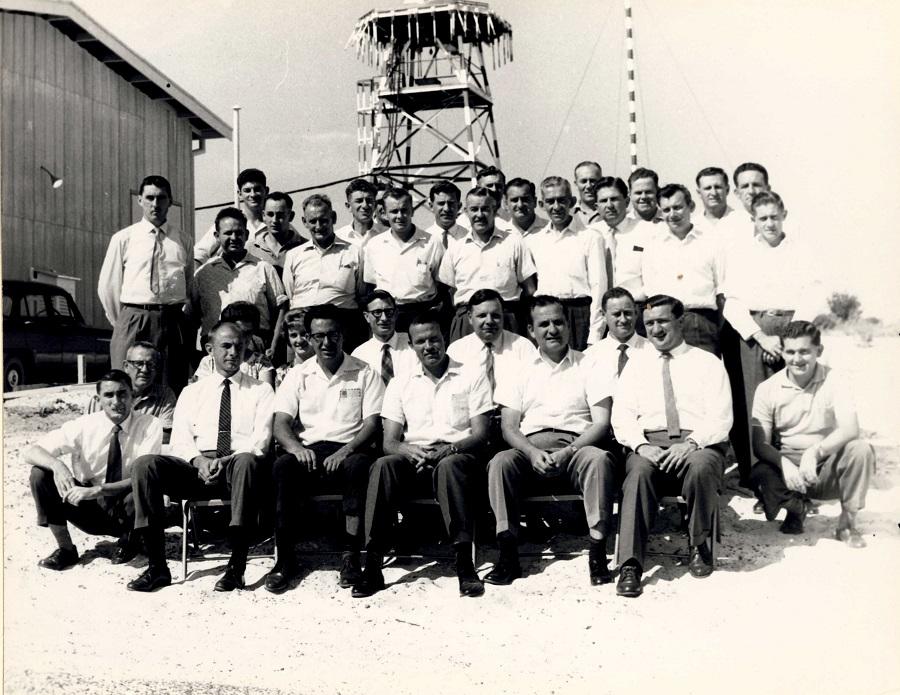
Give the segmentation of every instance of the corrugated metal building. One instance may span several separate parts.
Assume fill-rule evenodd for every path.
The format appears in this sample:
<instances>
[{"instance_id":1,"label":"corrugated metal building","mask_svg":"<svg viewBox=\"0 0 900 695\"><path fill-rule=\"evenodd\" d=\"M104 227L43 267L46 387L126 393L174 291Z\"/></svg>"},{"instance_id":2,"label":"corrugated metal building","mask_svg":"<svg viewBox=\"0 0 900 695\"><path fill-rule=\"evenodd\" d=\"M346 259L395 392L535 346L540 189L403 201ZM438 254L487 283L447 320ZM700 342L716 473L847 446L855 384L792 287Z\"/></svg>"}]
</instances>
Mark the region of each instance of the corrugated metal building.
<instances>
[{"instance_id":1,"label":"corrugated metal building","mask_svg":"<svg viewBox=\"0 0 900 695\"><path fill-rule=\"evenodd\" d=\"M230 128L191 96L116 39L72 3L49 0L0 0L0 229L2 233L3 278L54 280L71 290L87 321L96 326L108 326L96 293L97 276L111 235L141 217L135 198L142 176L159 173L171 181L174 201L168 219L183 230L186 239L193 240L194 154L203 151L204 139L232 136ZM54 177L63 179L62 186L53 187Z\"/></svg>"}]
</instances>

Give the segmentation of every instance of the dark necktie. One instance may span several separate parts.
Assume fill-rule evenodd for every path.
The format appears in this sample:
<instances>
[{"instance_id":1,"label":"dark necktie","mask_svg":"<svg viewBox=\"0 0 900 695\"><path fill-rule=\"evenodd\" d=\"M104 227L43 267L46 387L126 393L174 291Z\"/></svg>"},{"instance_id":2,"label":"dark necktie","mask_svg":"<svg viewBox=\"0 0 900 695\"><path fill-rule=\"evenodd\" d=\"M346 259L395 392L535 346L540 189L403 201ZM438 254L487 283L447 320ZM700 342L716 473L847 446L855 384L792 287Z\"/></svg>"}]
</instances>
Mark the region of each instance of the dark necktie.
<instances>
[{"instance_id":1,"label":"dark necktie","mask_svg":"<svg viewBox=\"0 0 900 695\"><path fill-rule=\"evenodd\" d=\"M663 390L667 430L670 439L675 439L679 438L681 434L681 430L672 380L671 381L670 364L672 357L671 352L665 351L661 352L662 362L662 372Z\"/></svg>"},{"instance_id":2,"label":"dark necktie","mask_svg":"<svg viewBox=\"0 0 900 695\"><path fill-rule=\"evenodd\" d=\"M610 227L608 238L608 243L606 244L605 259L608 283L611 287L615 285L615 263L618 239L617 238L618 231L617 227Z\"/></svg>"},{"instance_id":3,"label":"dark necktie","mask_svg":"<svg viewBox=\"0 0 900 695\"><path fill-rule=\"evenodd\" d=\"M496 386L494 368L494 357L493 344L488 341L485 345L486 352L485 363L485 372L491 387L492 398Z\"/></svg>"},{"instance_id":4,"label":"dark necktie","mask_svg":"<svg viewBox=\"0 0 900 695\"><path fill-rule=\"evenodd\" d=\"M161 252L161 241L160 239L161 231L155 228L153 233L154 239L154 244L151 261L150 276L150 289L153 294L158 297L160 290L159 263Z\"/></svg>"},{"instance_id":5,"label":"dark necktie","mask_svg":"<svg viewBox=\"0 0 900 695\"><path fill-rule=\"evenodd\" d=\"M619 353L620 353L618 357L617 374L619 377L621 375L624 368L627 363L629 358L626 352L628 345L624 343L618 346Z\"/></svg>"},{"instance_id":6,"label":"dark necktie","mask_svg":"<svg viewBox=\"0 0 900 695\"><path fill-rule=\"evenodd\" d=\"M381 371L381 375L383 381L386 387L394 376L394 371L392 358L389 344L385 343L382 348Z\"/></svg>"},{"instance_id":7,"label":"dark necktie","mask_svg":"<svg viewBox=\"0 0 900 695\"><path fill-rule=\"evenodd\" d=\"M118 435L122 428L119 424L114 425L110 439L107 462L105 480L106 483L112 483L122 480L122 453L120 440Z\"/></svg>"},{"instance_id":8,"label":"dark necktie","mask_svg":"<svg viewBox=\"0 0 900 695\"><path fill-rule=\"evenodd\" d=\"M216 457L220 458L231 454L231 402L230 379L225 379L222 384L222 390L219 414L217 443L216 448Z\"/></svg>"}]
</instances>

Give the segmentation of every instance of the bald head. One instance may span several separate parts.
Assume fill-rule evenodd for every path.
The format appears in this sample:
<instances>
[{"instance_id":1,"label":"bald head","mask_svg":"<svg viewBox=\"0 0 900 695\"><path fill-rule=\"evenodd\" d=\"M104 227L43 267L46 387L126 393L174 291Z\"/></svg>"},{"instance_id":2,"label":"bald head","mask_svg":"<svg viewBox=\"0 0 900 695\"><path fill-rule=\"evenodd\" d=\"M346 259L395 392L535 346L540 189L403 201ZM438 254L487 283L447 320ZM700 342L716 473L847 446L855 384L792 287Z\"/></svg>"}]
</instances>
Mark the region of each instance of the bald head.
<instances>
[{"instance_id":1,"label":"bald head","mask_svg":"<svg viewBox=\"0 0 900 695\"><path fill-rule=\"evenodd\" d=\"M214 360L216 371L224 377L229 377L235 374L239 369L243 359L245 338L241 330L236 324L229 322L218 322L209 333L207 347Z\"/></svg>"}]
</instances>

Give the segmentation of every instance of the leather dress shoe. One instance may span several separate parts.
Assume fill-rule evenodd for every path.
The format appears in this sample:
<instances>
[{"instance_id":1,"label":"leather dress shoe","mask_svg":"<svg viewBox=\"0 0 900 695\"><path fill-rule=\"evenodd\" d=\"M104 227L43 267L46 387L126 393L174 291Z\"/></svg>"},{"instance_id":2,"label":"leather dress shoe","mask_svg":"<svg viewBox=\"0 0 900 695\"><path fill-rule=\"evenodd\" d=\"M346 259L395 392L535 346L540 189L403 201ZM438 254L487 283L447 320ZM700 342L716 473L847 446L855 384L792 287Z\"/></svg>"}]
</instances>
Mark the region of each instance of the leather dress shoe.
<instances>
[{"instance_id":1,"label":"leather dress shoe","mask_svg":"<svg viewBox=\"0 0 900 695\"><path fill-rule=\"evenodd\" d=\"M756 501L752 509L754 514L764 514L765 510L764 506L761 501Z\"/></svg>"},{"instance_id":2,"label":"leather dress shoe","mask_svg":"<svg viewBox=\"0 0 900 695\"><path fill-rule=\"evenodd\" d=\"M352 587L351 594L353 598L362 598L371 596L385 588L384 578L380 569L374 570L367 569L363 573L360 581Z\"/></svg>"},{"instance_id":3,"label":"leather dress shoe","mask_svg":"<svg viewBox=\"0 0 900 695\"><path fill-rule=\"evenodd\" d=\"M171 584L171 575L167 567L157 568L148 567L141 575L127 584L127 589L131 591L146 592L152 592L158 589Z\"/></svg>"},{"instance_id":4,"label":"leather dress shoe","mask_svg":"<svg viewBox=\"0 0 900 695\"><path fill-rule=\"evenodd\" d=\"M594 558L589 556L589 564L590 584L596 586L613 582L612 573L608 566L608 562L605 556Z\"/></svg>"},{"instance_id":5,"label":"leather dress shoe","mask_svg":"<svg viewBox=\"0 0 900 695\"><path fill-rule=\"evenodd\" d=\"M701 578L708 577L714 570L710 553L705 543L692 547L690 559L688 567L691 575L696 578Z\"/></svg>"},{"instance_id":6,"label":"leather dress shoe","mask_svg":"<svg viewBox=\"0 0 900 695\"><path fill-rule=\"evenodd\" d=\"M271 593L280 594L289 588L291 581L298 575L298 567L293 563L278 563L265 577L264 588Z\"/></svg>"},{"instance_id":7,"label":"leather dress shoe","mask_svg":"<svg viewBox=\"0 0 900 695\"><path fill-rule=\"evenodd\" d=\"M214 590L218 592L229 592L238 589L244 589L244 582L243 571L240 571L232 565L228 565L222 577L215 583Z\"/></svg>"},{"instance_id":8,"label":"leather dress shoe","mask_svg":"<svg viewBox=\"0 0 900 695\"><path fill-rule=\"evenodd\" d=\"M852 527L838 527L835 532L835 536L836 540L843 542L852 548L864 548L867 544L857 529Z\"/></svg>"},{"instance_id":9,"label":"leather dress shoe","mask_svg":"<svg viewBox=\"0 0 900 695\"><path fill-rule=\"evenodd\" d=\"M73 546L70 548L58 548L45 558L41 559L37 564L41 567L57 571L63 570L73 566L78 562L79 556L76 548Z\"/></svg>"},{"instance_id":10,"label":"leather dress shoe","mask_svg":"<svg viewBox=\"0 0 900 695\"><path fill-rule=\"evenodd\" d=\"M630 563L622 566L619 571L619 578L616 587L616 591L617 595L625 597L637 597L641 595L642 591L641 582L642 570L640 566L635 563Z\"/></svg>"},{"instance_id":11,"label":"leather dress shoe","mask_svg":"<svg viewBox=\"0 0 900 695\"><path fill-rule=\"evenodd\" d=\"M360 554L357 552L345 552L342 556L342 562L339 577L339 586L342 588L350 588L358 584L362 581L363 577L360 561Z\"/></svg>"},{"instance_id":12,"label":"leather dress shoe","mask_svg":"<svg viewBox=\"0 0 900 695\"><path fill-rule=\"evenodd\" d=\"M484 577L484 581L496 585L509 585L516 579L522 577L522 572L517 557L504 557L501 553L501 556L490 572Z\"/></svg>"},{"instance_id":13,"label":"leather dress shoe","mask_svg":"<svg viewBox=\"0 0 900 695\"><path fill-rule=\"evenodd\" d=\"M137 543L128 539L127 541L119 543L111 559L111 564L118 565L128 563L138 555L139 551L139 547Z\"/></svg>"},{"instance_id":14,"label":"leather dress shoe","mask_svg":"<svg viewBox=\"0 0 900 695\"><path fill-rule=\"evenodd\" d=\"M457 572L460 596L472 597L481 596L485 592L484 584L475 571L472 566L460 569Z\"/></svg>"},{"instance_id":15,"label":"leather dress shoe","mask_svg":"<svg viewBox=\"0 0 900 695\"><path fill-rule=\"evenodd\" d=\"M793 512L788 512L785 519L780 526L781 533L792 535L804 534L804 516Z\"/></svg>"}]
</instances>

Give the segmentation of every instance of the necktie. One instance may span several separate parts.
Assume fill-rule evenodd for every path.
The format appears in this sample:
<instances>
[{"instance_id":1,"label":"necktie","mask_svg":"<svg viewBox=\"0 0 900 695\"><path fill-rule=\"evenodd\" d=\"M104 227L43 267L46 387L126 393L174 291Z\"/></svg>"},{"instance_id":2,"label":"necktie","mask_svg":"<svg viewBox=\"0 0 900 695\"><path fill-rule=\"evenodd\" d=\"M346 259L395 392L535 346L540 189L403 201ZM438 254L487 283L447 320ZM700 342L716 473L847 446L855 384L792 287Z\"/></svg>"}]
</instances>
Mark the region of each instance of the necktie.
<instances>
[{"instance_id":1,"label":"necktie","mask_svg":"<svg viewBox=\"0 0 900 695\"><path fill-rule=\"evenodd\" d=\"M122 452L119 437L119 433L122 428L117 424L113 426L108 453L105 480L106 483L112 483L122 480Z\"/></svg>"},{"instance_id":2,"label":"necktie","mask_svg":"<svg viewBox=\"0 0 900 695\"><path fill-rule=\"evenodd\" d=\"M605 259L608 283L613 287L615 284L615 261L617 246L617 237L618 229L615 227L610 227L607 239Z\"/></svg>"},{"instance_id":3,"label":"necktie","mask_svg":"<svg viewBox=\"0 0 900 695\"><path fill-rule=\"evenodd\" d=\"M624 343L618 346L619 353L618 359L617 372L617 376L620 376L629 358L626 352L628 345Z\"/></svg>"},{"instance_id":4,"label":"necktie","mask_svg":"<svg viewBox=\"0 0 900 695\"><path fill-rule=\"evenodd\" d=\"M485 363L485 372L491 387L492 397L496 386L494 368L494 357L493 344L488 341L485 345L486 352Z\"/></svg>"},{"instance_id":5,"label":"necktie","mask_svg":"<svg viewBox=\"0 0 900 695\"><path fill-rule=\"evenodd\" d=\"M664 398L667 429L670 439L680 438L681 430L674 391L670 371L670 363L672 356L670 352L666 351L661 353L662 361L662 370L663 392Z\"/></svg>"},{"instance_id":6,"label":"necktie","mask_svg":"<svg viewBox=\"0 0 900 695\"><path fill-rule=\"evenodd\" d=\"M448 230L444 229L442 235L442 244L444 249L448 249L448 238L449 234Z\"/></svg>"},{"instance_id":7,"label":"necktie","mask_svg":"<svg viewBox=\"0 0 900 695\"><path fill-rule=\"evenodd\" d=\"M157 297L160 292L159 261L161 253L160 230L154 228L153 232L154 240L154 245L151 259L150 278L150 290Z\"/></svg>"},{"instance_id":8,"label":"necktie","mask_svg":"<svg viewBox=\"0 0 900 695\"><path fill-rule=\"evenodd\" d=\"M217 441L216 450L216 456L220 458L231 454L231 404L230 379L224 379L220 403Z\"/></svg>"},{"instance_id":9,"label":"necktie","mask_svg":"<svg viewBox=\"0 0 900 695\"><path fill-rule=\"evenodd\" d=\"M386 343L382 346L381 375L383 381L386 387L394 376L394 371L391 353L390 350L390 345Z\"/></svg>"}]
</instances>

